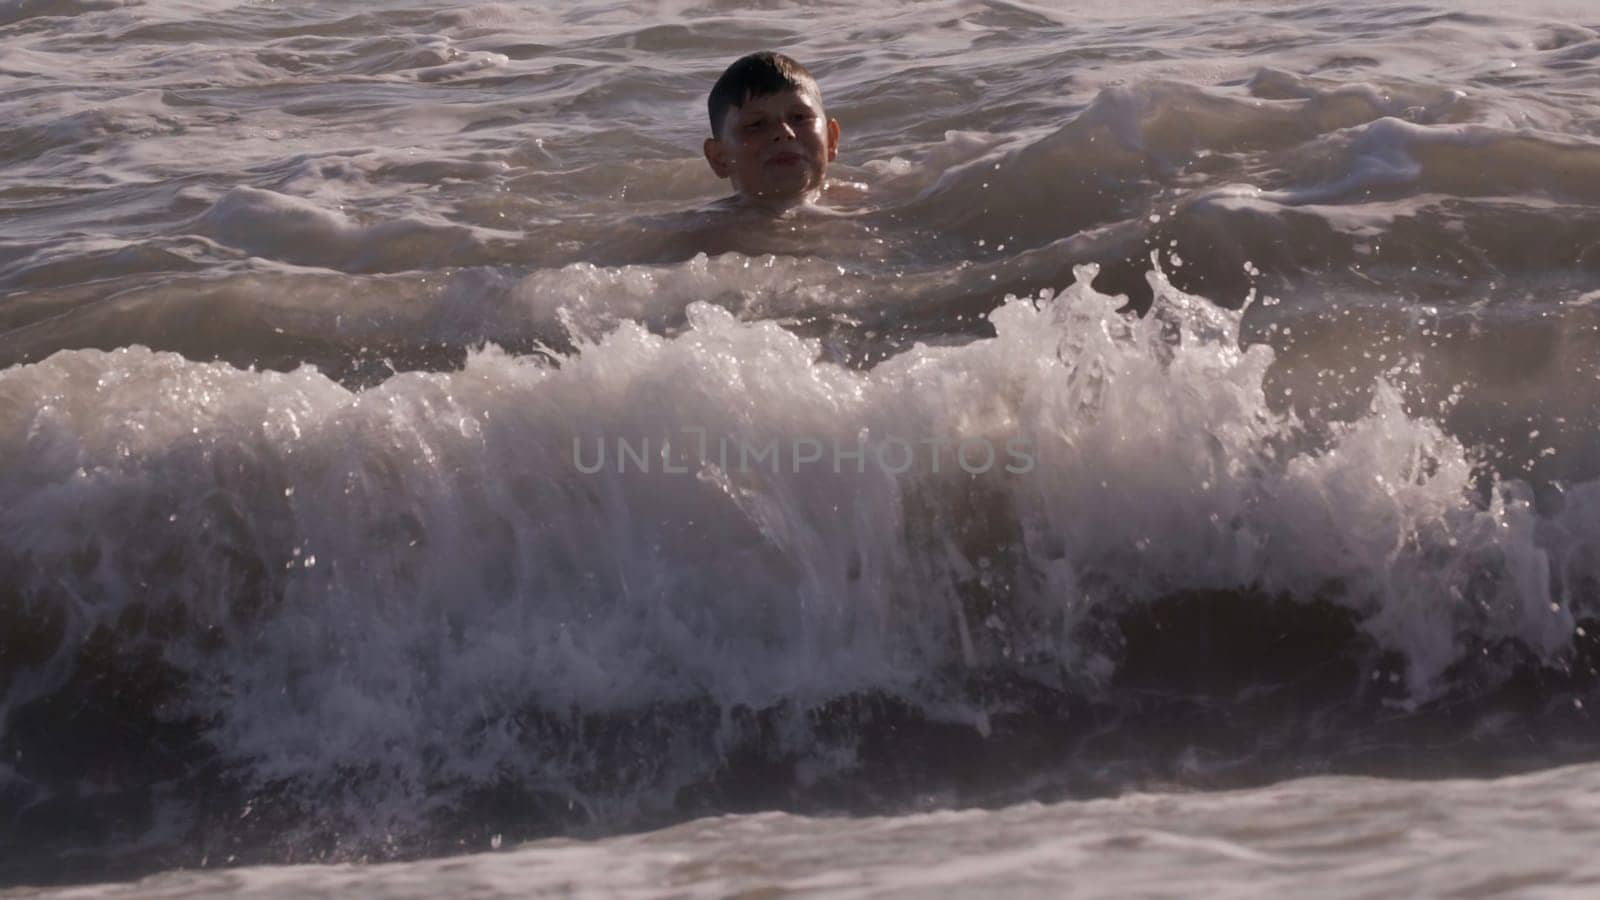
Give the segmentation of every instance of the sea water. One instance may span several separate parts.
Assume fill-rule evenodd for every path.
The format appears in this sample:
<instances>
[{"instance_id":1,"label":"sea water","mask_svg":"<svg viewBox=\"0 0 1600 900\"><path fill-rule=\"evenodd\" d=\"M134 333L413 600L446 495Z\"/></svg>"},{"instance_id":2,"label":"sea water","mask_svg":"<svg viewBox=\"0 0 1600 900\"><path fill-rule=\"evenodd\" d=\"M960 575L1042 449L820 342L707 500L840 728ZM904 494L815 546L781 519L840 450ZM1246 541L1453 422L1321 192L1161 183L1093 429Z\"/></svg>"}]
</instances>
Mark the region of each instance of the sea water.
<instances>
[{"instance_id":1,"label":"sea water","mask_svg":"<svg viewBox=\"0 0 1600 900\"><path fill-rule=\"evenodd\" d=\"M510 894L540 889L713 896L742 891L1278 894L1306 879L1327 895L1593 889L1600 641L1600 16L1586 3L1006 2L270 3L9 0L0 19L0 885L150 879L76 895ZM701 159L707 88L740 53L784 49L812 68L844 136L822 211L763 221L707 208L727 191Z\"/></svg>"}]
</instances>

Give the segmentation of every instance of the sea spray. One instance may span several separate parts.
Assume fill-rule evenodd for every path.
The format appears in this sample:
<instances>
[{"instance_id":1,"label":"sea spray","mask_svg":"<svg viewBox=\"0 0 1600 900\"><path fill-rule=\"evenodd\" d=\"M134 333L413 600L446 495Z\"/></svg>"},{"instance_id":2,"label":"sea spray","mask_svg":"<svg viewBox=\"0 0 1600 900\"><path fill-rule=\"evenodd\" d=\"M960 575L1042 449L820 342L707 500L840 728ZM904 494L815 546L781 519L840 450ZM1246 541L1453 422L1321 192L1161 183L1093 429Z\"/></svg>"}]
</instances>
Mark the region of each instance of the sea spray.
<instances>
[{"instance_id":1,"label":"sea spray","mask_svg":"<svg viewBox=\"0 0 1600 900\"><path fill-rule=\"evenodd\" d=\"M32 660L6 686L8 715L66 688L84 661L72 648L109 629L117 655L155 651L178 693L152 715L204 721L204 739L242 784L288 792L308 811L341 797L359 807L318 813L412 832L477 787L509 780L579 801L602 823L622 824L727 765L720 749L754 740L742 717L776 711L766 753L810 760L811 779L848 777L853 756L816 737L814 711L848 696L884 695L931 719L987 728L988 702L958 686L967 678L1019 678L1091 698L1113 689L1120 651L1093 624L1206 591L1347 606L1377 647L1403 658L1413 704L1452 688L1443 676L1471 649L1508 638L1554 666L1570 644L1577 616L1592 613L1593 557L1578 554L1594 488L1581 484L1555 519L1543 522L1514 483L1497 488L1486 507L1473 492L1468 452L1381 386L1367 415L1313 439L1262 390L1273 351L1239 344L1240 312L1225 311L1152 276L1156 309L1129 317L1082 272L1075 285L1054 295L1008 301L990 316L996 336L953 346L915 348L864 372L819 360L819 342L697 302L672 338L627 321L555 361L478 350L460 372L403 374L353 392L309 368L278 375L141 350L75 351L0 372L4 572L11 617L52 624L12 636L42 644L7 649ZM691 458L692 474L576 466L573 440L662 435L687 426L761 443L875 443L883 434L943 441L1028 439L1036 464L1025 473L945 467L836 473L826 466L725 467ZM560 720L622 723L670 707L707 710L650 726L671 751L636 770Z\"/></svg>"}]
</instances>

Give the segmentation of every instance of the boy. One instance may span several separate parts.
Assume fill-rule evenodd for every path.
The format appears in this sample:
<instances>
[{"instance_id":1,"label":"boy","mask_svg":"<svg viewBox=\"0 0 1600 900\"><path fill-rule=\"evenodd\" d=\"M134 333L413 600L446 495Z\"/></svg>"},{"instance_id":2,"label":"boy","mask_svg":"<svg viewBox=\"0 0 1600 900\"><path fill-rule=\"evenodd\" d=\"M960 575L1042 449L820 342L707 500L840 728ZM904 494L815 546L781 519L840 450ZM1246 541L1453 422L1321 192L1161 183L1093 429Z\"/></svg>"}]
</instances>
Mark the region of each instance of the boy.
<instances>
[{"instance_id":1,"label":"boy","mask_svg":"<svg viewBox=\"0 0 1600 900\"><path fill-rule=\"evenodd\" d=\"M704 142L704 155L716 176L729 179L737 194L722 203L780 213L814 203L823 191L828 163L837 158L840 129L838 122L825 117L821 94L815 78L798 62L780 53L761 51L738 59L723 72L708 97L708 109L713 136Z\"/></svg>"}]
</instances>

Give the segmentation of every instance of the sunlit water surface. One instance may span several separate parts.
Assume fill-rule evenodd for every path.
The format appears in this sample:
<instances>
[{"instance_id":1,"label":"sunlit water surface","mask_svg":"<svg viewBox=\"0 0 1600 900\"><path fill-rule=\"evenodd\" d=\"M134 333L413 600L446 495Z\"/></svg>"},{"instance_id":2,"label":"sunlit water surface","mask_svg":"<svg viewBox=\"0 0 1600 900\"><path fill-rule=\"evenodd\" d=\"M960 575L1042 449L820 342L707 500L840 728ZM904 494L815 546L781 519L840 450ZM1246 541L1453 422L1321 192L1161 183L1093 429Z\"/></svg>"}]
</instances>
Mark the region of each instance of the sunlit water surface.
<instances>
[{"instance_id":1,"label":"sunlit water surface","mask_svg":"<svg viewBox=\"0 0 1600 900\"><path fill-rule=\"evenodd\" d=\"M1331 895L1593 889L1600 532L1600 16L1586 2L1415 4L1133 2L1093 8L989 2L442 4L5 0L0 18L0 885L152 876L139 895L521 892L589 886L630 893L989 891L1280 895L1305 875ZM810 64L845 135L823 210L774 220L708 209L725 191L700 158L708 86L733 57L772 46ZM784 450L776 464L689 451L693 436ZM961 466L958 449L1024 447L1028 466ZM905 470L876 464L899 440L921 449ZM595 473L579 464L599 446L614 453Z\"/></svg>"}]
</instances>

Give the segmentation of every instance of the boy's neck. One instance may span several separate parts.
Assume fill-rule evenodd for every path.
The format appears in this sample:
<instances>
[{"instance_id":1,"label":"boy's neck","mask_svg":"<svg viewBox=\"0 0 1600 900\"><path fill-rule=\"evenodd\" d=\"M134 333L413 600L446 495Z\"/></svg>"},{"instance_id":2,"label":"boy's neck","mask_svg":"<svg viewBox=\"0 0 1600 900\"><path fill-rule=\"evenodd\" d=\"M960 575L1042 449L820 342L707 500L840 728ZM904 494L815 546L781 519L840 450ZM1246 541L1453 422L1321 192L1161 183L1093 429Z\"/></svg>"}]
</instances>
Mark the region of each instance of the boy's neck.
<instances>
[{"instance_id":1,"label":"boy's neck","mask_svg":"<svg viewBox=\"0 0 1600 900\"><path fill-rule=\"evenodd\" d=\"M769 198L751 196L742 193L735 195L735 203L742 208L760 211L774 215L782 215L798 209L816 205L822 194L822 189L818 188L801 194Z\"/></svg>"}]
</instances>

